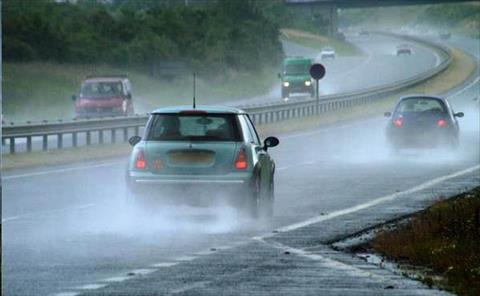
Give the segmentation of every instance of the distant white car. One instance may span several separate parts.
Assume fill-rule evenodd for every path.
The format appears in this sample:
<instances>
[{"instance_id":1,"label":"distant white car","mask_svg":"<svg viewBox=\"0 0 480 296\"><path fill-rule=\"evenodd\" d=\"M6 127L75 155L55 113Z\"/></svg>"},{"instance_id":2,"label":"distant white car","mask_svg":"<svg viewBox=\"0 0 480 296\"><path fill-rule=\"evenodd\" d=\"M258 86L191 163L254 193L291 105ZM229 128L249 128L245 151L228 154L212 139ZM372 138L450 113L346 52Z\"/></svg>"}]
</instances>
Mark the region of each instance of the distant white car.
<instances>
[{"instance_id":1,"label":"distant white car","mask_svg":"<svg viewBox=\"0 0 480 296\"><path fill-rule=\"evenodd\" d=\"M333 48L329 47L326 47L322 49L320 55L321 59L325 59L329 58L331 59L335 59L336 55L335 50Z\"/></svg>"},{"instance_id":2,"label":"distant white car","mask_svg":"<svg viewBox=\"0 0 480 296\"><path fill-rule=\"evenodd\" d=\"M413 51L410 45L406 44L401 44L397 46L396 50L396 54L397 56L404 55L409 55L413 54Z\"/></svg>"}]
</instances>

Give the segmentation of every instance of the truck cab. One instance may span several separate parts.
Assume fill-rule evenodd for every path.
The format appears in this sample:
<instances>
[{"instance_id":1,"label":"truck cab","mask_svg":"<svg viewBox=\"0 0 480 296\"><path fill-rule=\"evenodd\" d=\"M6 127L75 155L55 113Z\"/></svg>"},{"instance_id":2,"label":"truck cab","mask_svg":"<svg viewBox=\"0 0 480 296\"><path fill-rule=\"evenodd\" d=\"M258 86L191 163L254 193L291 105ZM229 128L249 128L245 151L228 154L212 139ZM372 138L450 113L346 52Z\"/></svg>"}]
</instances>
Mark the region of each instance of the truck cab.
<instances>
[{"instance_id":1,"label":"truck cab","mask_svg":"<svg viewBox=\"0 0 480 296\"><path fill-rule=\"evenodd\" d=\"M75 106L76 116L80 118L85 117L110 116L123 115L129 115L134 113L132 98L131 84L129 80L125 75L111 76L103 75L105 76L87 76L85 80L82 83L79 92L72 96Z\"/></svg>"},{"instance_id":2,"label":"truck cab","mask_svg":"<svg viewBox=\"0 0 480 296\"><path fill-rule=\"evenodd\" d=\"M284 60L282 73L278 75L282 82L281 87L281 94L283 99L288 99L291 93L308 93L311 97L315 96L314 84L309 72L310 67L313 63L312 59L308 58L300 57L289 57Z\"/></svg>"}]
</instances>

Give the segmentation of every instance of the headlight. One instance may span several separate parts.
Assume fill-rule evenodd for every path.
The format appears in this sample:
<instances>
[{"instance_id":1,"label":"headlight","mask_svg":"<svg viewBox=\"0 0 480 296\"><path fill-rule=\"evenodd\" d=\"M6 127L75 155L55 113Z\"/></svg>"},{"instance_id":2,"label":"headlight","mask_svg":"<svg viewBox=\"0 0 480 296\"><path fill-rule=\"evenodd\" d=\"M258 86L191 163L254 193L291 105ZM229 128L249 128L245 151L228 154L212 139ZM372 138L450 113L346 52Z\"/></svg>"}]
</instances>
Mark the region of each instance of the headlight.
<instances>
[{"instance_id":1,"label":"headlight","mask_svg":"<svg viewBox=\"0 0 480 296\"><path fill-rule=\"evenodd\" d=\"M283 86L285 87L289 87L290 83L288 82L283 82Z\"/></svg>"},{"instance_id":2,"label":"headlight","mask_svg":"<svg viewBox=\"0 0 480 296\"><path fill-rule=\"evenodd\" d=\"M307 80L306 82L305 80L305 84L306 86L310 86L311 85L311 81Z\"/></svg>"}]
</instances>

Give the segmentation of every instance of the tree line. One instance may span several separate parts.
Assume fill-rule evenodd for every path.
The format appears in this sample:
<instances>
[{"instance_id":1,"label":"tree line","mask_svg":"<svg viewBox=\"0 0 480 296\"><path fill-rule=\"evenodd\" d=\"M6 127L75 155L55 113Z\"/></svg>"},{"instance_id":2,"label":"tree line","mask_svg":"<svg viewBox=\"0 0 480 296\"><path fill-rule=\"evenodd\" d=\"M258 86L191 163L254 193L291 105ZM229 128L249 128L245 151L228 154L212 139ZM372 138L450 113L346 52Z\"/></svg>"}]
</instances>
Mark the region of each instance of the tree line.
<instances>
[{"instance_id":1,"label":"tree line","mask_svg":"<svg viewBox=\"0 0 480 296\"><path fill-rule=\"evenodd\" d=\"M2 0L3 38L2 48L4 61L22 62L35 61L45 61L63 63L99 63L150 70L153 65L170 61L181 61L193 70L210 75L220 75L228 71L255 71L265 66L278 64L283 55L281 44L279 40L279 27L276 16L265 14L264 6L280 5L281 1L268 1L242 0L218 1L196 0L182 1L117 0L109 1L86 0L70 1L36 0Z\"/></svg>"}]
</instances>

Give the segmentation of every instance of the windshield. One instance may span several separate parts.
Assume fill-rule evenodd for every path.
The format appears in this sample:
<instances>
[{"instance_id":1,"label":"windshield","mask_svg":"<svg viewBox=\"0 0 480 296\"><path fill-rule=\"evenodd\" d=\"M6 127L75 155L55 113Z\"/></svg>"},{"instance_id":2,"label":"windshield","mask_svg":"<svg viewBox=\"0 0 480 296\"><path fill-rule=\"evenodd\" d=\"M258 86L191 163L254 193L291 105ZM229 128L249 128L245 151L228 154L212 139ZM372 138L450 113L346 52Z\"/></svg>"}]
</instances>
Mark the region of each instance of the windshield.
<instances>
[{"instance_id":1,"label":"windshield","mask_svg":"<svg viewBox=\"0 0 480 296\"><path fill-rule=\"evenodd\" d=\"M413 113L430 112L443 113L447 111L443 103L439 100L428 98L408 98L410 99L405 99L400 102L397 108L397 113Z\"/></svg>"},{"instance_id":2,"label":"windshield","mask_svg":"<svg viewBox=\"0 0 480 296\"><path fill-rule=\"evenodd\" d=\"M118 96L122 95L122 82L87 82L82 84L80 95L83 97L91 97L89 98Z\"/></svg>"},{"instance_id":3,"label":"windshield","mask_svg":"<svg viewBox=\"0 0 480 296\"><path fill-rule=\"evenodd\" d=\"M299 74L309 75L310 64L287 64L285 67L284 73L287 75L301 75Z\"/></svg>"},{"instance_id":4,"label":"windshield","mask_svg":"<svg viewBox=\"0 0 480 296\"><path fill-rule=\"evenodd\" d=\"M159 114L153 116L147 136L147 140L152 141L241 141L240 133L238 129L237 121L235 115L231 114L192 115L167 114Z\"/></svg>"}]
</instances>

